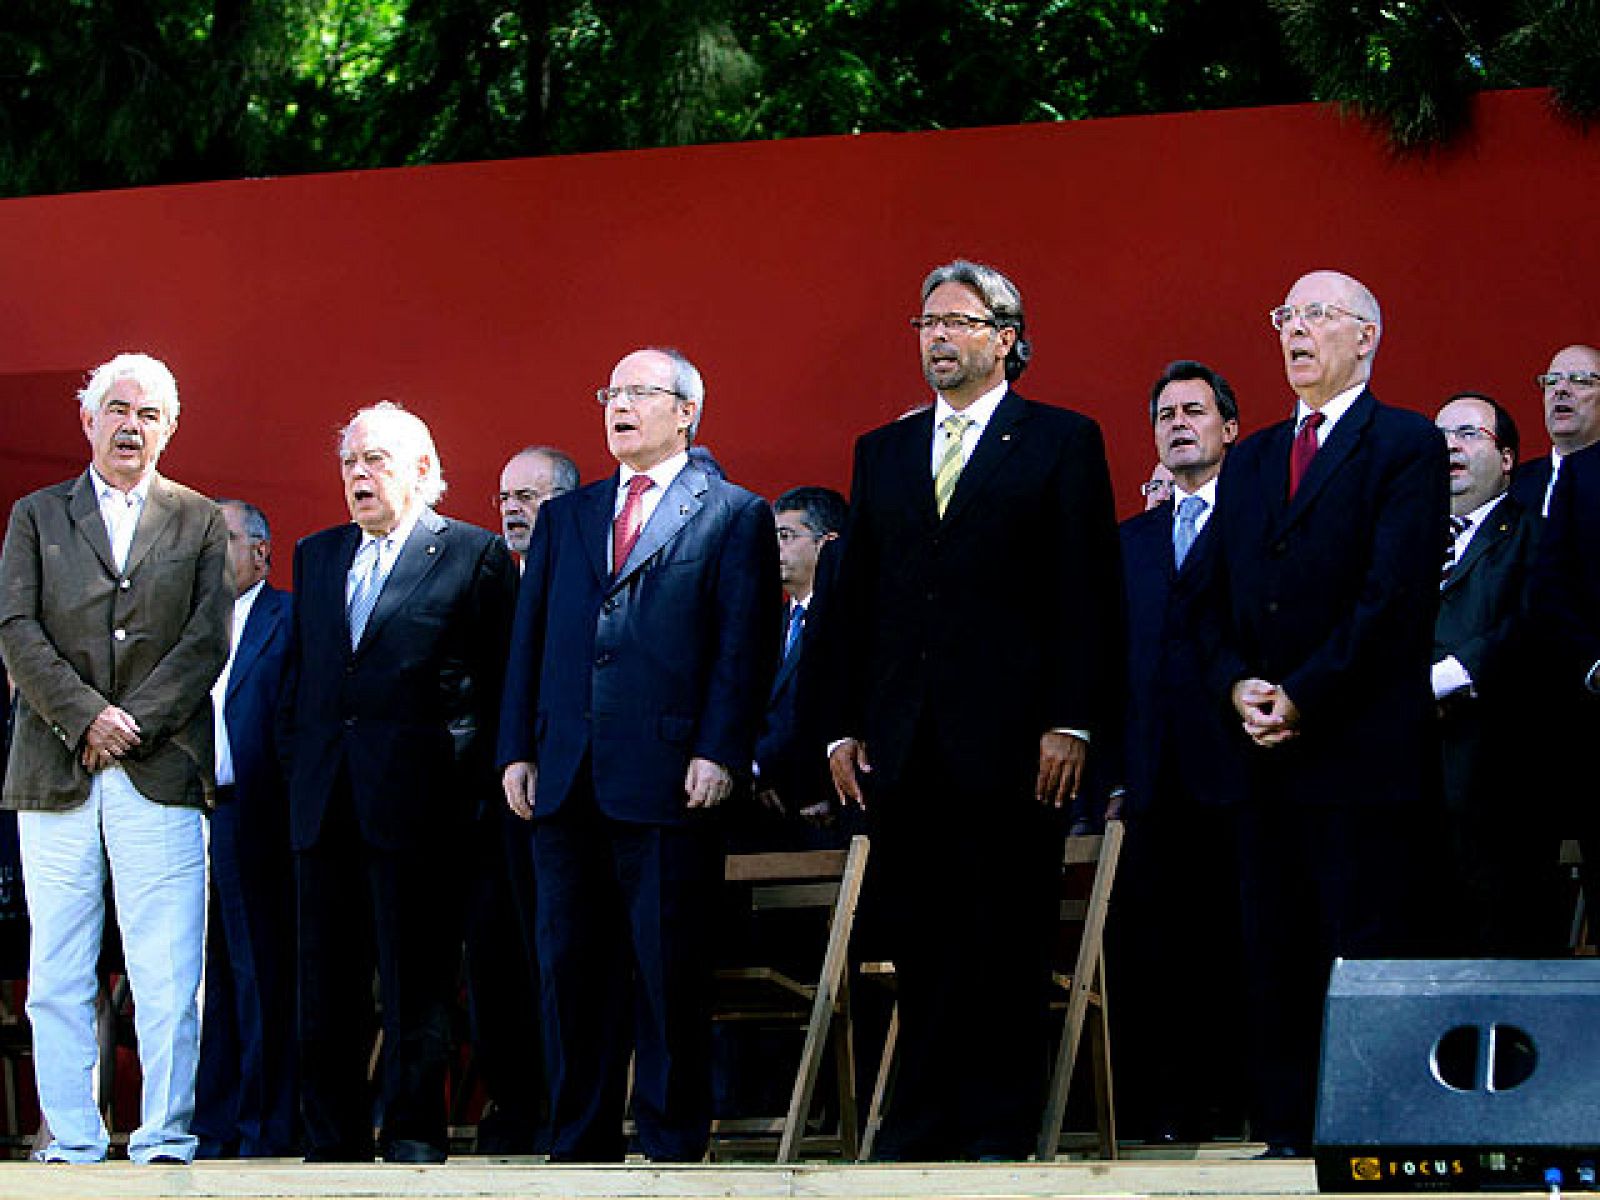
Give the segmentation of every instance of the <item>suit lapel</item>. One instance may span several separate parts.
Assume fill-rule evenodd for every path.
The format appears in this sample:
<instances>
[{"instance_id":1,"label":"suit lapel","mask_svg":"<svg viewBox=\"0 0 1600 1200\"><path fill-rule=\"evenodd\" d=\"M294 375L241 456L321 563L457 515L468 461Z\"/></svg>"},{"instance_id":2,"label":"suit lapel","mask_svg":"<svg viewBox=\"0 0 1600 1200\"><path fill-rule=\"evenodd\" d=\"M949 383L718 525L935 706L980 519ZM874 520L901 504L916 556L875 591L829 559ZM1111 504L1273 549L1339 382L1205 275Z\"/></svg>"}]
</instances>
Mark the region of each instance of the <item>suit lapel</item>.
<instances>
[{"instance_id":1,"label":"suit lapel","mask_svg":"<svg viewBox=\"0 0 1600 1200\"><path fill-rule=\"evenodd\" d=\"M1485 523L1472 537L1462 555L1452 567L1445 583L1445 591L1453 588L1463 580L1489 551L1491 547L1509 535L1510 523L1506 517L1505 506L1511 501L1508 495L1491 511Z\"/></svg>"},{"instance_id":2,"label":"suit lapel","mask_svg":"<svg viewBox=\"0 0 1600 1200\"><path fill-rule=\"evenodd\" d=\"M1364 390L1336 424L1311 461L1284 515L1284 525L1292 524L1310 507L1319 493L1336 474L1359 444L1371 422L1377 404L1370 391ZM1291 454L1294 424L1292 420L1288 425ZM1283 479L1287 480L1287 453Z\"/></svg>"},{"instance_id":3,"label":"suit lapel","mask_svg":"<svg viewBox=\"0 0 1600 1200\"><path fill-rule=\"evenodd\" d=\"M930 529L937 527L939 520L936 504L932 470L933 408L931 404L927 409L896 423L901 435L894 449L894 474L907 481L903 494L914 509L914 516L920 524Z\"/></svg>"},{"instance_id":4,"label":"suit lapel","mask_svg":"<svg viewBox=\"0 0 1600 1200\"><path fill-rule=\"evenodd\" d=\"M972 497L981 491L986 482L1009 453L1022 432L1020 428L1026 417L1025 403L1019 395L1008 388L980 437L969 460L960 475L942 521L947 524L957 518L972 502Z\"/></svg>"},{"instance_id":5,"label":"suit lapel","mask_svg":"<svg viewBox=\"0 0 1600 1200\"><path fill-rule=\"evenodd\" d=\"M776 697L796 670L803 646L805 636L803 620L800 637L792 651L784 654L770 691L771 696ZM787 648L787 639L791 607L785 609L785 616L780 634L780 646Z\"/></svg>"},{"instance_id":6,"label":"suit lapel","mask_svg":"<svg viewBox=\"0 0 1600 1200\"><path fill-rule=\"evenodd\" d=\"M265 584L252 606L235 653L227 690L227 699L231 699L257 661L263 648L282 619L282 606L276 603L276 590Z\"/></svg>"},{"instance_id":7,"label":"suit lapel","mask_svg":"<svg viewBox=\"0 0 1600 1200\"><path fill-rule=\"evenodd\" d=\"M108 574L114 577L118 575L106 525L100 512L99 503L91 475L86 471L75 484L70 494L69 513L77 530L98 557Z\"/></svg>"},{"instance_id":8,"label":"suit lapel","mask_svg":"<svg viewBox=\"0 0 1600 1200\"><path fill-rule=\"evenodd\" d=\"M580 536L595 576L603 585L610 582L609 547L619 478L615 475L584 492L580 501L581 508L577 518L579 524Z\"/></svg>"},{"instance_id":9,"label":"suit lapel","mask_svg":"<svg viewBox=\"0 0 1600 1200\"><path fill-rule=\"evenodd\" d=\"M152 479L136 528L127 559L125 574L131 575L161 535L172 517L174 507L166 481L156 474Z\"/></svg>"},{"instance_id":10,"label":"suit lapel","mask_svg":"<svg viewBox=\"0 0 1600 1200\"><path fill-rule=\"evenodd\" d=\"M430 509L424 509L406 542L379 594L356 651L366 648L385 621L403 606L411 594L443 558L447 541L447 523Z\"/></svg>"},{"instance_id":11,"label":"suit lapel","mask_svg":"<svg viewBox=\"0 0 1600 1200\"><path fill-rule=\"evenodd\" d=\"M631 550L627 561L619 572L613 586L620 587L652 556L669 543L702 508L704 494L709 486L709 481L701 469L691 463L683 468L669 485Z\"/></svg>"}]
</instances>

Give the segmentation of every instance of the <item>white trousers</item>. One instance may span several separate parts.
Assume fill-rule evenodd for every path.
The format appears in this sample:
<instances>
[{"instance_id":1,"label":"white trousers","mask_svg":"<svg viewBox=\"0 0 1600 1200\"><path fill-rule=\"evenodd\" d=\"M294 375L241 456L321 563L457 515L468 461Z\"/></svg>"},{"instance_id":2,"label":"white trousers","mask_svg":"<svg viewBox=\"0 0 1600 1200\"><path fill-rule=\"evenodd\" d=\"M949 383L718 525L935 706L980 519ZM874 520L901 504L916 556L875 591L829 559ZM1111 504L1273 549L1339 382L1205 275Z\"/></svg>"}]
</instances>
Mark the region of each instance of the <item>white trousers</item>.
<instances>
[{"instance_id":1,"label":"white trousers","mask_svg":"<svg viewBox=\"0 0 1600 1200\"><path fill-rule=\"evenodd\" d=\"M109 871L135 1009L135 1025L143 1083L140 1126L129 1139L129 1158L144 1163L157 1156L192 1160L197 1139L190 1134L199 1046L198 995L203 959L205 899L204 817L198 809L159 805L142 796L121 767L97 773L86 804L66 812L20 812L18 821L31 934L28 1014L33 1028L35 1069L41 1106L53 1137L43 1156L54 1161L95 1162L106 1158L108 1135L96 1102L93 1080L98 1051L95 1020L96 968L102 942L105 882Z\"/></svg>"}]
</instances>

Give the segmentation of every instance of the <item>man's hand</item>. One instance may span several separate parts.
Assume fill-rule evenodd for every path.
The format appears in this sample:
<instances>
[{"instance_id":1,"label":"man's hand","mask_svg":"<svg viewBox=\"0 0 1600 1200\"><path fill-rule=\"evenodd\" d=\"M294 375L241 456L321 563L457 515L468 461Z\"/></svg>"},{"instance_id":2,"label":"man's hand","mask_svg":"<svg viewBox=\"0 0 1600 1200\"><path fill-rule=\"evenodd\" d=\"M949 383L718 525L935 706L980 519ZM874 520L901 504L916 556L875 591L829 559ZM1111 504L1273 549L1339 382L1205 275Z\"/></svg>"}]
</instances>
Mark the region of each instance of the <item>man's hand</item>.
<instances>
[{"instance_id":1,"label":"man's hand","mask_svg":"<svg viewBox=\"0 0 1600 1200\"><path fill-rule=\"evenodd\" d=\"M1039 802L1060 809L1067 800L1076 800L1080 788L1088 744L1082 739L1070 734L1048 730L1041 737L1038 775L1036 783L1036 795Z\"/></svg>"},{"instance_id":2,"label":"man's hand","mask_svg":"<svg viewBox=\"0 0 1600 1200\"><path fill-rule=\"evenodd\" d=\"M85 751L94 751L96 755L111 758L121 758L130 750L141 743L139 725L132 715L115 705L107 705L86 730L83 738ZM86 752L83 761L87 767L90 761Z\"/></svg>"},{"instance_id":3,"label":"man's hand","mask_svg":"<svg viewBox=\"0 0 1600 1200\"><path fill-rule=\"evenodd\" d=\"M114 764L117 760L107 753L85 745L80 756L81 763L89 772L94 773L101 771Z\"/></svg>"},{"instance_id":4,"label":"man's hand","mask_svg":"<svg viewBox=\"0 0 1600 1200\"><path fill-rule=\"evenodd\" d=\"M821 829L827 829L832 827L836 820L832 804L826 800L822 800L801 808L799 816L808 824L814 828Z\"/></svg>"},{"instance_id":5,"label":"man's hand","mask_svg":"<svg viewBox=\"0 0 1600 1200\"><path fill-rule=\"evenodd\" d=\"M846 738L837 745L829 755L829 769L836 792L842 805L852 805L865 811L866 807L860 776L871 773L872 768L869 762L865 745L854 738Z\"/></svg>"},{"instance_id":6,"label":"man's hand","mask_svg":"<svg viewBox=\"0 0 1600 1200\"><path fill-rule=\"evenodd\" d=\"M684 787L687 797L687 806L691 809L708 809L718 807L731 792L733 784L731 773L724 767L708 759L696 757L691 759L686 774Z\"/></svg>"},{"instance_id":7,"label":"man's hand","mask_svg":"<svg viewBox=\"0 0 1600 1200\"><path fill-rule=\"evenodd\" d=\"M774 788L764 787L756 791L756 800L760 806L780 817L785 817L789 816L788 809L779 793Z\"/></svg>"},{"instance_id":8,"label":"man's hand","mask_svg":"<svg viewBox=\"0 0 1600 1200\"><path fill-rule=\"evenodd\" d=\"M1232 702L1243 723L1244 732L1259 746L1270 748L1290 740L1299 734L1300 712L1282 687L1258 678L1248 678L1235 683L1231 693Z\"/></svg>"},{"instance_id":9,"label":"man's hand","mask_svg":"<svg viewBox=\"0 0 1600 1200\"><path fill-rule=\"evenodd\" d=\"M532 763L519 761L508 764L503 773L502 784L509 808L515 815L524 820L531 820L534 810L537 775L537 769Z\"/></svg>"}]
</instances>

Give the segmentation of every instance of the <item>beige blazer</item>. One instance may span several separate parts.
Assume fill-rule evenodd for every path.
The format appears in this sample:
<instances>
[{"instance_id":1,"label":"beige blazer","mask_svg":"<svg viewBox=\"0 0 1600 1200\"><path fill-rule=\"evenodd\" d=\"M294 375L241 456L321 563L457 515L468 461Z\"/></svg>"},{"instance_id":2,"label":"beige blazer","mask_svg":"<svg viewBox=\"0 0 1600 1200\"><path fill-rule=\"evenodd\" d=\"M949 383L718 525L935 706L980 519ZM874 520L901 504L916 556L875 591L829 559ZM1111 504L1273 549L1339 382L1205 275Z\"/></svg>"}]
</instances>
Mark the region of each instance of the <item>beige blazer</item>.
<instances>
[{"instance_id":1,"label":"beige blazer","mask_svg":"<svg viewBox=\"0 0 1600 1200\"><path fill-rule=\"evenodd\" d=\"M227 528L219 508L199 493L155 475L122 573L118 572L88 471L79 477L27 495L13 509L0 558L0 651L19 695L3 801L5 809L58 810L85 802L92 777L78 760L87 728L109 703L130 712L140 726L142 742L123 762L140 793L162 804L209 806L214 785L214 756L210 690L229 656L233 590L227 563Z\"/></svg>"}]
</instances>

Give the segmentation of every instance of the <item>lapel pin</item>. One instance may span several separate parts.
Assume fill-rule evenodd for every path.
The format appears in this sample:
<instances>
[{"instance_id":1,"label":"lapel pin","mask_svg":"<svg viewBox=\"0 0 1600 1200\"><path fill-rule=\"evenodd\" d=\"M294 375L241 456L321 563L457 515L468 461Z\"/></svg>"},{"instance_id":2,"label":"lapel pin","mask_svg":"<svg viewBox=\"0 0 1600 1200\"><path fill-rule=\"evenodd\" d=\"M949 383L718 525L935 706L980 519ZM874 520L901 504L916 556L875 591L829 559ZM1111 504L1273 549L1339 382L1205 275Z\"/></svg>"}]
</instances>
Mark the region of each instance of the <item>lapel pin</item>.
<instances>
[{"instance_id":1,"label":"lapel pin","mask_svg":"<svg viewBox=\"0 0 1600 1200\"><path fill-rule=\"evenodd\" d=\"M429 544L426 549L426 552L431 555L437 553L437 545Z\"/></svg>"}]
</instances>

